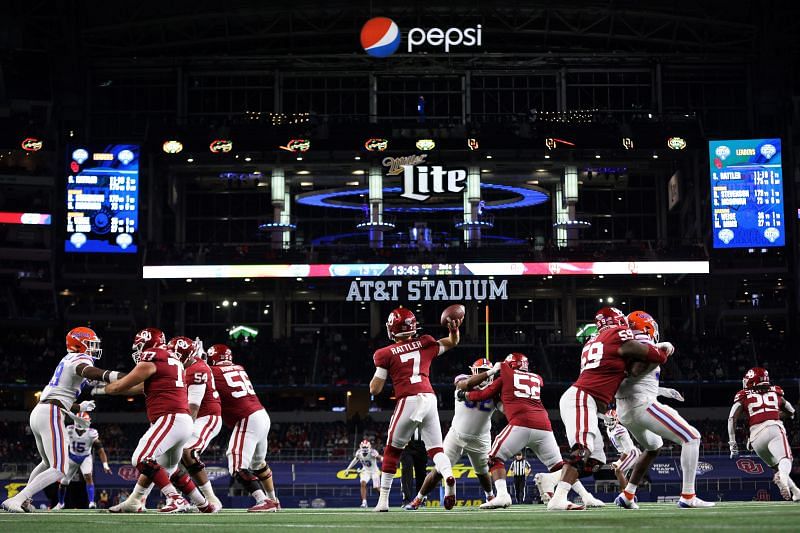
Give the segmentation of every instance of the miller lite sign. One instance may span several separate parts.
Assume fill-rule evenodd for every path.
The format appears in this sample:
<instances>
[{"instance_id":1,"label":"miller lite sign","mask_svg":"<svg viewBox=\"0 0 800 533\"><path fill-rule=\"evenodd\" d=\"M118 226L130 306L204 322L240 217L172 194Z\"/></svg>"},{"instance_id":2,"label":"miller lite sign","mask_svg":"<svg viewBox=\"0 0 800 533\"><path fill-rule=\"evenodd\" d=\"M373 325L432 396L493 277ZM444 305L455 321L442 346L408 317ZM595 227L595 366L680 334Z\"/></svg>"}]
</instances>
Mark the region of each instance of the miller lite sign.
<instances>
[{"instance_id":1,"label":"miller lite sign","mask_svg":"<svg viewBox=\"0 0 800 533\"><path fill-rule=\"evenodd\" d=\"M423 202L429 199L431 194L452 193L461 193L465 188L465 183L467 176L467 171L463 169L446 170L441 166L415 165L417 166L405 165L403 169L403 189L400 196L414 201Z\"/></svg>"}]
</instances>

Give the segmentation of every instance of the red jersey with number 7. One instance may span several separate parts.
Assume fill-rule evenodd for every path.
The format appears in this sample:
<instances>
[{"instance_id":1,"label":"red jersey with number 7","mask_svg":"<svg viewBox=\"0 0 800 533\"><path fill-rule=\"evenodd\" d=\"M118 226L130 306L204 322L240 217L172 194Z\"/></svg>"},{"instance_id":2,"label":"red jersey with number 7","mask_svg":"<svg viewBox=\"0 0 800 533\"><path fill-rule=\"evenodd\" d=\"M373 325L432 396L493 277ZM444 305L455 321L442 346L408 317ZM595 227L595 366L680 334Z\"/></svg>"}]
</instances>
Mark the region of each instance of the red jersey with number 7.
<instances>
[{"instance_id":1,"label":"red jersey with number 7","mask_svg":"<svg viewBox=\"0 0 800 533\"><path fill-rule=\"evenodd\" d=\"M394 392L397 399L422 393L434 393L429 378L431 361L444 351L443 347L429 334L400 343L396 343L377 350L374 354L373 359L376 367L386 369L394 387Z\"/></svg>"},{"instance_id":2,"label":"red jersey with number 7","mask_svg":"<svg viewBox=\"0 0 800 533\"><path fill-rule=\"evenodd\" d=\"M232 429L239 421L264 408L257 396L245 369L241 365L228 364L210 366L220 398L223 423Z\"/></svg>"},{"instance_id":3,"label":"red jersey with number 7","mask_svg":"<svg viewBox=\"0 0 800 533\"><path fill-rule=\"evenodd\" d=\"M745 389L741 390L735 395L734 402L742 405L747 412L748 418L748 425L751 427L769 420L780 420L780 413L783 403L783 391L780 386L772 386L755 389Z\"/></svg>"},{"instance_id":4,"label":"red jersey with number 7","mask_svg":"<svg viewBox=\"0 0 800 533\"><path fill-rule=\"evenodd\" d=\"M149 421L153 424L160 417L170 414L189 414L187 390L184 379L184 369L182 363L165 348L155 348L141 352L139 362L145 362L154 364L157 371L144 381L144 393L146 401L146 410Z\"/></svg>"},{"instance_id":5,"label":"red jersey with number 7","mask_svg":"<svg viewBox=\"0 0 800 533\"><path fill-rule=\"evenodd\" d=\"M520 426L539 430L552 431L548 414L541 401L541 388L543 384L543 379L535 373L512 369L508 363L504 362L501 366L500 373L489 386L481 390L474 390L467 393L467 400L472 401L481 401L499 396L499 400L502 401L505 415L508 420L509 425Z\"/></svg>"},{"instance_id":6,"label":"red jersey with number 7","mask_svg":"<svg viewBox=\"0 0 800 533\"><path fill-rule=\"evenodd\" d=\"M633 333L629 328L620 326L602 330L595 336L589 339L582 350L580 375L574 386L586 392L596 399L606 403L611 402L626 374L626 359L619 354L619 349L624 342L636 339Z\"/></svg>"}]
</instances>

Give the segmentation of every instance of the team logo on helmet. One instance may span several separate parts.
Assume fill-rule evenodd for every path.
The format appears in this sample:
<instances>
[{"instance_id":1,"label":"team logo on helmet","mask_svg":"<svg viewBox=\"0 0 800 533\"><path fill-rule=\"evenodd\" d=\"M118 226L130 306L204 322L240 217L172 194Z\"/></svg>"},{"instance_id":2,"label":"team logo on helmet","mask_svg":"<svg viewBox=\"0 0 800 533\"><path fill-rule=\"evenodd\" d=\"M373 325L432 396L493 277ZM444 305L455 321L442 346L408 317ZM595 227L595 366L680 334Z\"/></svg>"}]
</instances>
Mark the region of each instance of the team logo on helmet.
<instances>
[{"instance_id":1,"label":"team logo on helmet","mask_svg":"<svg viewBox=\"0 0 800 533\"><path fill-rule=\"evenodd\" d=\"M400 30L394 21L385 17L376 17L367 21L361 29L360 40L362 46L366 53L372 56L381 58L389 56L396 52L400 44L401 38Z\"/></svg>"}]
</instances>

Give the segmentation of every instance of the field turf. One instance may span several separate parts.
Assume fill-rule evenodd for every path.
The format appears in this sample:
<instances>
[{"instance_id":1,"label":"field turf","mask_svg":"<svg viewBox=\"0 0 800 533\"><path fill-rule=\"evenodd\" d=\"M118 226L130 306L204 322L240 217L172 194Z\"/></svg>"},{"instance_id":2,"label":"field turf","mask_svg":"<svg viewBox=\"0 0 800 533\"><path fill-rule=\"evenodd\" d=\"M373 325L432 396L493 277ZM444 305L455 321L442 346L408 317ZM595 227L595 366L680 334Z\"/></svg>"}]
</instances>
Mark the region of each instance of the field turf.
<instances>
[{"instance_id":1,"label":"field turf","mask_svg":"<svg viewBox=\"0 0 800 533\"><path fill-rule=\"evenodd\" d=\"M154 533L163 531L190 530L240 533L244 530L261 527L290 530L338 531L344 530L417 531L424 529L446 531L526 531L542 528L546 530L614 530L683 531L711 530L752 531L798 531L800 527L800 505L789 502L724 502L711 509L693 510L678 509L674 504L642 504L640 511L627 511L612 507L574 512L547 513L542 505L520 505L507 510L483 511L476 509L432 509L410 512L394 509L388 513L375 513L359 509L287 509L277 513L248 513L238 510L225 510L216 515L195 514L161 515L153 511L142 514L113 515L103 511L78 511L42 512L31 514L9 514L0 512L0 531L17 533L109 531L115 533Z\"/></svg>"}]
</instances>

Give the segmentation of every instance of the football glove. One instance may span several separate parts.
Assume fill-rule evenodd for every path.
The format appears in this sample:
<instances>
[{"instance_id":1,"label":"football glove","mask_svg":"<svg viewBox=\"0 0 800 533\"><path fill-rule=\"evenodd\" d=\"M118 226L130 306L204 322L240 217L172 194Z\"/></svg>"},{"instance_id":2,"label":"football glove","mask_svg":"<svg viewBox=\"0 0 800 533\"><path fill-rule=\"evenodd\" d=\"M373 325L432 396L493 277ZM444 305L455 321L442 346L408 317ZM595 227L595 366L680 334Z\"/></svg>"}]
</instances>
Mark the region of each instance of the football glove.
<instances>
[{"instance_id":1,"label":"football glove","mask_svg":"<svg viewBox=\"0 0 800 533\"><path fill-rule=\"evenodd\" d=\"M456 400L462 402L466 401L466 399L467 391L463 390L458 390L456 393Z\"/></svg>"},{"instance_id":2,"label":"football glove","mask_svg":"<svg viewBox=\"0 0 800 533\"><path fill-rule=\"evenodd\" d=\"M93 400L88 400L90 401L86 401L80 402L79 407L80 412L90 412L94 410L96 406L96 402Z\"/></svg>"},{"instance_id":3,"label":"football glove","mask_svg":"<svg viewBox=\"0 0 800 533\"><path fill-rule=\"evenodd\" d=\"M90 395L95 396L106 395L105 388L104 386L96 386L91 390Z\"/></svg>"},{"instance_id":4,"label":"football glove","mask_svg":"<svg viewBox=\"0 0 800 533\"><path fill-rule=\"evenodd\" d=\"M671 342L661 342L656 344L655 343L656 349L657 348L666 352L667 356L671 356L674 353L675 349Z\"/></svg>"},{"instance_id":5,"label":"football glove","mask_svg":"<svg viewBox=\"0 0 800 533\"><path fill-rule=\"evenodd\" d=\"M502 365L502 362L496 362L493 366L487 373L488 376L493 376L499 373L501 369Z\"/></svg>"},{"instance_id":6,"label":"football glove","mask_svg":"<svg viewBox=\"0 0 800 533\"><path fill-rule=\"evenodd\" d=\"M678 401L683 402L684 398L679 391L671 388L659 387L658 392L658 396L661 396L677 400Z\"/></svg>"},{"instance_id":7,"label":"football glove","mask_svg":"<svg viewBox=\"0 0 800 533\"><path fill-rule=\"evenodd\" d=\"M729 441L730 453L730 458L732 459L738 456L739 455L739 451L737 443L735 441L731 441L730 443Z\"/></svg>"}]
</instances>

